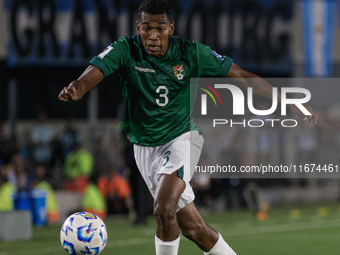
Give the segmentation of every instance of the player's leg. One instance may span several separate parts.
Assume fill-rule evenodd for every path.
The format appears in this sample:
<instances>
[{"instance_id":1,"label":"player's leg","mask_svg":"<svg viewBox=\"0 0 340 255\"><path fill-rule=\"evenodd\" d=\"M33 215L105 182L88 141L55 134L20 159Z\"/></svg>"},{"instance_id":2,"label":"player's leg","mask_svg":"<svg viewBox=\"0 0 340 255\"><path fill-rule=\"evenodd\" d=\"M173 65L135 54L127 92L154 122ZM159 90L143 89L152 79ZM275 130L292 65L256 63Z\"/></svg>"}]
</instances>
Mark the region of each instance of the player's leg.
<instances>
[{"instance_id":1,"label":"player's leg","mask_svg":"<svg viewBox=\"0 0 340 255\"><path fill-rule=\"evenodd\" d=\"M158 164L159 169L157 174L161 174L155 195L154 208L154 212L158 225L156 235L162 240L166 241L173 240L179 236L179 229L176 217L176 211L190 203L194 200L194 194L189 183L192 175L191 170L192 153L196 155L194 163L197 163L203 141L202 137L197 130L193 132L187 132L164 146L161 146L158 153L160 161ZM196 143L192 143L192 139L196 138ZM197 153L191 152L197 150Z\"/></svg>"},{"instance_id":2,"label":"player's leg","mask_svg":"<svg viewBox=\"0 0 340 255\"><path fill-rule=\"evenodd\" d=\"M183 235L197 244L202 251L207 255L237 255L224 240L221 235L205 223L198 211L193 202L180 209L177 213L177 219L178 223Z\"/></svg>"},{"instance_id":3,"label":"player's leg","mask_svg":"<svg viewBox=\"0 0 340 255\"><path fill-rule=\"evenodd\" d=\"M180 209L177 213L177 219L178 223L183 235L190 240L194 242L204 251L209 251L214 245L218 239L218 233L207 225L206 224L197 210L193 202Z\"/></svg>"},{"instance_id":4,"label":"player's leg","mask_svg":"<svg viewBox=\"0 0 340 255\"><path fill-rule=\"evenodd\" d=\"M179 244L179 229L176 217L176 212L178 208L178 202L186 186L184 181L177 176L178 171L169 171L175 169L179 169L171 163L178 162L175 151L172 148L173 142L161 147L150 147L134 145L134 151L136 162L141 174L154 198L154 214L158 224L155 239L156 255L177 255ZM169 157L169 151L171 151L171 157ZM169 170L164 172L160 170ZM170 165L171 164L171 167L166 167Z\"/></svg>"},{"instance_id":5,"label":"player's leg","mask_svg":"<svg viewBox=\"0 0 340 255\"><path fill-rule=\"evenodd\" d=\"M169 175L164 173L160 178L160 181L156 191L154 203L154 213L157 223L157 227L156 236L165 241L170 241L176 239L179 235L179 230L178 223L176 217L176 213L178 201L185 187L184 181L177 176L177 171Z\"/></svg>"},{"instance_id":6,"label":"player's leg","mask_svg":"<svg viewBox=\"0 0 340 255\"><path fill-rule=\"evenodd\" d=\"M177 176L177 171L169 175L164 173L160 178L160 181L156 191L154 203L154 213L157 223L157 227L155 241L156 251L156 255L175 255L178 253L179 241L179 228L176 216L176 213L178 201L185 187L184 181Z\"/></svg>"},{"instance_id":7,"label":"player's leg","mask_svg":"<svg viewBox=\"0 0 340 255\"><path fill-rule=\"evenodd\" d=\"M198 131L193 131L184 134L172 141L164 145L155 147L149 147L134 145L134 152L137 165L150 191L154 198L154 212L157 222L157 230L155 238L156 252L157 255L175 255L178 253L179 239L179 228L176 216L176 211L191 203L194 199L194 193L189 183L194 170L191 166L196 165L200 154L203 143L203 138Z\"/></svg>"}]
</instances>

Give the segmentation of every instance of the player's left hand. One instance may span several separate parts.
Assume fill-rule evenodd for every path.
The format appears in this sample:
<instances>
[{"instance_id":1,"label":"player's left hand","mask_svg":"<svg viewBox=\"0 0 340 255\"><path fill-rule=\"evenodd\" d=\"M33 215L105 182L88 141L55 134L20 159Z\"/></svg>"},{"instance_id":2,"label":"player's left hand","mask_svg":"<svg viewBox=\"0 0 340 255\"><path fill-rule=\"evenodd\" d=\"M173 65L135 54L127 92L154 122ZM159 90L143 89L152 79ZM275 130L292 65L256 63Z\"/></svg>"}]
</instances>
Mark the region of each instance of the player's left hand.
<instances>
[{"instance_id":1,"label":"player's left hand","mask_svg":"<svg viewBox=\"0 0 340 255\"><path fill-rule=\"evenodd\" d=\"M298 115L312 127L313 127L317 124L318 118L318 113L314 110L313 110L311 106L303 104L303 105L311 114L312 115L307 115L303 114L301 110L294 104L295 105L290 105L291 110L296 114Z\"/></svg>"}]
</instances>

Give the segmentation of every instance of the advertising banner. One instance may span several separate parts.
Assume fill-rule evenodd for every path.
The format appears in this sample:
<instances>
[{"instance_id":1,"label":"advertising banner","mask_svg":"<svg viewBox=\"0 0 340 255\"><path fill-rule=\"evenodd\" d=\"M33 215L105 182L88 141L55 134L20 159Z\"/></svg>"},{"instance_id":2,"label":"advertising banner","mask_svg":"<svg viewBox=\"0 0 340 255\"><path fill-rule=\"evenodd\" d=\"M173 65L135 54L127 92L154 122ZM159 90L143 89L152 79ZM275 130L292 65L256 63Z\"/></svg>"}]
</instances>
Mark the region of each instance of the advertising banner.
<instances>
[{"instance_id":1,"label":"advertising banner","mask_svg":"<svg viewBox=\"0 0 340 255\"><path fill-rule=\"evenodd\" d=\"M7 50L7 63L10 67L31 65L44 66L86 66L93 56L97 55L111 43L121 36L128 36L136 34L137 9L142 0L122 0L116 1L92 0L5 0L5 6L9 36ZM291 68L289 42L291 34L289 26L293 16L293 5L292 1L275 0L271 1L257 0L243 1L207 1L185 1L175 0L170 2L173 8L173 16L176 26L175 35L191 40L195 40L207 45L220 54L227 55L243 68L254 72L269 73L289 74Z\"/></svg>"}]
</instances>

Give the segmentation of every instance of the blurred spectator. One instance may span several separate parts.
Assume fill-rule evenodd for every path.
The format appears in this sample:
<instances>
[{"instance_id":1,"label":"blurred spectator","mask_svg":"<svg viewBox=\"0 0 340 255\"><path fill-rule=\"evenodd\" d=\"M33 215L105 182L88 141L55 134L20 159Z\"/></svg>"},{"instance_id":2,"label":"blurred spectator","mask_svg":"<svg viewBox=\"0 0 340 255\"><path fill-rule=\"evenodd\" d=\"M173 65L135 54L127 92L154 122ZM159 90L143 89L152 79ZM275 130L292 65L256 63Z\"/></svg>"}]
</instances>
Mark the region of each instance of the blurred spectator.
<instances>
[{"instance_id":1,"label":"blurred spectator","mask_svg":"<svg viewBox=\"0 0 340 255\"><path fill-rule=\"evenodd\" d=\"M337 142L336 137L340 130L340 122L330 116L328 109L324 109L320 115L319 121L319 125L317 126L319 134L319 140L317 156L318 156L319 163L324 164L330 164L328 163L336 164L338 161L338 155Z\"/></svg>"},{"instance_id":2,"label":"blurred spectator","mask_svg":"<svg viewBox=\"0 0 340 255\"><path fill-rule=\"evenodd\" d=\"M11 160L12 157L14 153L18 151L18 148L16 142L10 135L7 131L6 126L6 121L1 121L0 124L0 165L3 164L8 164Z\"/></svg>"},{"instance_id":3,"label":"blurred spectator","mask_svg":"<svg viewBox=\"0 0 340 255\"><path fill-rule=\"evenodd\" d=\"M54 191L50 183L45 179L46 177L46 167L44 164L38 163L40 164L37 164L34 170L34 178L30 184L29 187L33 189L33 188L41 190L45 192L46 192L46 201L47 219L49 223L56 223L59 219L58 204L55 196Z\"/></svg>"},{"instance_id":4,"label":"blurred spectator","mask_svg":"<svg viewBox=\"0 0 340 255\"><path fill-rule=\"evenodd\" d=\"M1 121L0 124L0 141L5 140L9 138L9 135L6 130L6 121Z\"/></svg>"},{"instance_id":5,"label":"blurred spectator","mask_svg":"<svg viewBox=\"0 0 340 255\"><path fill-rule=\"evenodd\" d=\"M37 117L37 121L35 125L33 127L31 131L32 151L32 156L35 163L40 163L49 164L52 157L52 149L50 144L53 138L53 133L50 127L46 124L48 118L47 114L43 111L40 111Z\"/></svg>"},{"instance_id":6,"label":"blurred spectator","mask_svg":"<svg viewBox=\"0 0 340 255\"><path fill-rule=\"evenodd\" d=\"M98 186L101 192L107 201L108 207L108 214L118 214L122 213L124 214L128 213L127 199L131 192L131 190L127 180L121 175L117 173L116 169L111 165L105 175L99 178L98 182Z\"/></svg>"},{"instance_id":7,"label":"blurred spectator","mask_svg":"<svg viewBox=\"0 0 340 255\"><path fill-rule=\"evenodd\" d=\"M318 146L317 135L315 129L314 129L307 126L309 125L304 122L300 122L297 128L297 135L296 144L298 151L298 164L302 164L315 163L315 160L317 155L316 151Z\"/></svg>"},{"instance_id":8,"label":"blurred spectator","mask_svg":"<svg viewBox=\"0 0 340 255\"><path fill-rule=\"evenodd\" d=\"M47 170L48 175L46 175L46 178L52 186L53 188L57 189L61 189L63 184L62 177L62 170L64 159L63 155L62 146L59 138L57 137L56 137L52 140L51 144L52 152L52 156L50 164L51 168L48 172Z\"/></svg>"},{"instance_id":9,"label":"blurred spectator","mask_svg":"<svg viewBox=\"0 0 340 255\"><path fill-rule=\"evenodd\" d=\"M235 209L242 208L246 207L246 203L243 195L243 191L246 181L243 177L242 179L237 173L229 178L223 178L221 182L224 189L225 196L227 200L226 208L230 209ZM239 170L241 166L241 156L240 156L242 149L241 138L239 134L233 141L232 149L225 150L223 154L224 156L223 165L228 165L235 166Z\"/></svg>"},{"instance_id":10,"label":"blurred spectator","mask_svg":"<svg viewBox=\"0 0 340 255\"><path fill-rule=\"evenodd\" d=\"M117 130L121 131L120 135L122 147L122 155L124 160L124 164L129 170L129 179L131 190L131 195L133 202L133 209L136 215L133 221L133 225L137 226L140 225L147 225L147 215L152 215L153 211L153 199L146 184L141 175L135 161L134 154L133 145L127 138L126 134L124 130L124 105L122 102L117 109L117 119L121 121L117 124Z\"/></svg>"},{"instance_id":11,"label":"blurred spectator","mask_svg":"<svg viewBox=\"0 0 340 255\"><path fill-rule=\"evenodd\" d=\"M108 154L108 149L104 144L104 138L102 137L96 137L94 140L94 149L93 153L94 159L94 167L93 174L97 179L101 176L105 174L107 165L109 161L114 160L112 156ZM119 150L117 145L117 150Z\"/></svg>"},{"instance_id":12,"label":"blurred spectator","mask_svg":"<svg viewBox=\"0 0 340 255\"><path fill-rule=\"evenodd\" d=\"M106 218L107 214L107 205L105 199L103 195L96 185L92 182L90 182L87 186L84 192L82 199L82 210L85 211L90 212L98 216L103 219Z\"/></svg>"},{"instance_id":13,"label":"blurred spectator","mask_svg":"<svg viewBox=\"0 0 340 255\"><path fill-rule=\"evenodd\" d=\"M271 141L273 129L271 126L270 122L266 121L266 119L276 119L276 118L272 113L271 115L261 116L257 116L257 118L262 120L265 123L263 127L259 128L255 128L255 132L257 133L257 141L258 147L257 151L258 157L258 164L266 164L270 163L270 155L271 151L273 148L272 139ZM265 101L260 101L259 103L258 110L265 110L270 109L271 106L272 105Z\"/></svg>"},{"instance_id":14,"label":"blurred spectator","mask_svg":"<svg viewBox=\"0 0 340 255\"><path fill-rule=\"evenodd\" d=\"M93 166L94 162L93 157L90 152L83 148L81 144L79 143L75 145L73 150L67 156L64 163L63 171L66 178L64 185L64 189L67 190L82 192L84 191L89 181L89 177L90 177L93 171Z\"/></svg>"},{"instance_id":15,"label":"blurred spectator","mask_svg":"<svg viewBox=\"0 0 340 255\"><path fill-rule=\"evenodd\" d=\"M130 174L129 175L129 179L130 183L133 202L133 208L136 214L136 217L133 222L134 225L143 225L147 224L147 215L152 215L153 209L153 199L139 171L132 153L132 157L126 156L125 160L126 160L125 164L129 169Z\"/></svg>"},{"instance_id":16,"label":"blurred spectator","mask_svg":"<svg viewBox=\"0 0 340 255\"><path fill-rule=\"evenodd\" d=\"M28 184L28 177L27 172L24 161L22 157L19 152L13 155L11 163L12 163L13 171L10 171L9 174L9 180L16 186L17 190L19 190L26 189Z\"/></svg>"},{"instance_id":17,"label":"blurred spectator","mask_svg":"<svg viewBox=\"0 0 340 255\"><path fill-rule=\"evenodd\" d=\"M75 145L80 143L80 133L75 126L74 119L73 117L69 117L66 122L66 124L63 132L61 136L61 140L63 155L63 159L65 159L68 154L72 151Z\"/></svg>"},{"instance_id":18,"label":"blurred spectator","mask_svg":"<svg viewBox=\"0 0 340 255\"><path fill-rule=\"evenodd\" d=\"M195 193L195 204L201 211L204 207L208 207L211 206L212 200L213 199L210 193L211 187L211 181L209 173L197 171L194 175L195 176L191 179L190 183ZM199 167L206 167L210 164L206 157L201 156L201 159L198 164Z\"/></svg>"},{"instance_id":19,"label":"blurred spectator","mask_svg":"<svg viewBox=\"0 0 340 255\"><path fill-rule=\"evenodd\" d=\"M12 195L14 194L15 190L16 190L15 185L8 181L8 167L6 164L2 164L1 166L0 164L0 212L3 211L10 211L14 210L14 204Z\"/></svg>"},{"instance_id":20,"label":"blurred spectator","mask_svg":"<svg viewBox=\"0 0 340 255\"><path fill-rule=\"evenodd\" d=\"M253 128L247 128L241 131L243 132L238 134L239 136L241 133L241 142L243 146L241 155L241 159L242 165L249 166L258 164L258 159L259 161L258 154L258 134L257 129ZM247 120L252 118L251 112L247 109L246 109L245 113L245 117Z\"/></svg>"},{"instance_id":21,"label":"blurred spectator","mask_svg":"<svg viewBox=\"0 0 340 255\"><path fill-rule=\"evenodd\" d=\"M125 166L129 169L129 180L131 189L131 193L133 202L133 208L135 212L136 216L133 222L134 225L147 225L147 215L153 215L153 199L146 184L141 175L135 161L133 148L133 144L128 140L125 132L124 131L124 122L122 121L118 124L117 129L121 131L122 147L122 154L124 161ZM118 119L123 120L123 113L124 109L123 104L120 104L118 112Z\"/></svg>"},{"instance_id":22,"label":"blurred spectator","mask_svg":"<svg viewBox=\"0 0 340 255\"><path fill-rule=\"evenodd\" d=\"M210 193L211 184L211 180L209 174L207 173L203 173L199 172L195 174L190 183L194 190L195 194L195 203L196 207L200 209L207 206L210 206L212 202L212 197Z\"/></svg>"}]
</instances>

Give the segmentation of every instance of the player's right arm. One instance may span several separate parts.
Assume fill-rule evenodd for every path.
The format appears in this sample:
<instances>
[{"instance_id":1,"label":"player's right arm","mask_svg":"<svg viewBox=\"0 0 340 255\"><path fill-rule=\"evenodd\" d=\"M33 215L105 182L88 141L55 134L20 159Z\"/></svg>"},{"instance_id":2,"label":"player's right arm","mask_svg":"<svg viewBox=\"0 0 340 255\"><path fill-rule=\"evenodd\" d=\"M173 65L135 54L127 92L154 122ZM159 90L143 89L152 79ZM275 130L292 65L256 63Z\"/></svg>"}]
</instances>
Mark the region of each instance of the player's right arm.
<instances>
[{"instance_id":1,"label":"player's right arm","mask_svg":"<svg viewBox=\"0 0 340 255\"><path fill-rule=\"evenodd\" d=\"M92 59L89 66L78 79L72 82L60 92L59 96L58 96L61 101L76 101L81 99L84 95L87 92L96 85L102 80L109 75L113 73L117 70L124 66L129 56L129 45L126 37L122 37L117 41L116 41L110 45L103 51L97 56Z\"/></svg>"},{"instance_id":2,"label":"player's right arm","mask_svg":"<svg viewBox=\"0 0 340 255\"><path fill-rule=\"evenodd\" d=\"M58 97L61 101L77 101L81 99L84 95L87 92L96 85L102 80L104 79L104 75L101 70L97 67L93 65L89 65L85 71L83 73L78 79L71 82L68 86L63 88Z\"/></svg>"},{"instance_id":3,"label":"player's right arm","mask_svg":"<svg viewBox=\"0 0 340 255\"><path fill-rule=\"evenodd\" d=\"M263 79L255 74L244 70L235 64L233 63L226 77L229 78L235 78L241 81L240 85L244 88L252 87L254 89L254 93L267 98L272 99L272 95L273 87ZM292 111L294 113L300 116L303 120L308 122L312 127L317 124L318 117L318 113L314 110L309 105L303 104L304 106L311 115L310 116L306 115L294 104L289 104L288 106ZM281 95L278 91L278 101L281 102Z\"/></svg>"}]
</instances>

